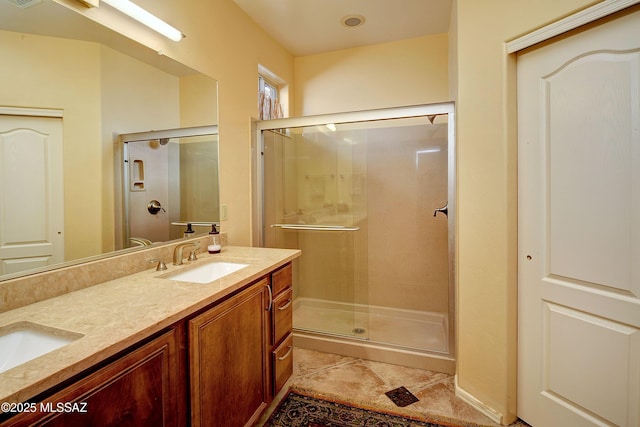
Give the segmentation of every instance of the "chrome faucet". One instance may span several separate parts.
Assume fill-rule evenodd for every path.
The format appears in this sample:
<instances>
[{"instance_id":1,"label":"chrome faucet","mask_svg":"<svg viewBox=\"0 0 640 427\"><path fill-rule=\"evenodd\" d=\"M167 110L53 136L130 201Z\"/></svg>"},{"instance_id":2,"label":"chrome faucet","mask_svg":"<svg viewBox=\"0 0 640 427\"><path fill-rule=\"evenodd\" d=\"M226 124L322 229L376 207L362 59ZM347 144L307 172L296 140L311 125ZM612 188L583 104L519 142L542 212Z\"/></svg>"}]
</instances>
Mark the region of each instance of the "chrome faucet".
<instances>
[{"instance_id":1,"label":"chrome faucet","mask_svg":"<svg viewBox=\"0 0 640 427\"><path fill-rule=\"evenodd\" d=\"M187 247L194 247L189 257L190 261L196 260L195 252L199 247L199 243L183 243L185 244L180 244L175 247L173 255L173 265L183 265L183 249Z\"/></svg>"}]
</instances>

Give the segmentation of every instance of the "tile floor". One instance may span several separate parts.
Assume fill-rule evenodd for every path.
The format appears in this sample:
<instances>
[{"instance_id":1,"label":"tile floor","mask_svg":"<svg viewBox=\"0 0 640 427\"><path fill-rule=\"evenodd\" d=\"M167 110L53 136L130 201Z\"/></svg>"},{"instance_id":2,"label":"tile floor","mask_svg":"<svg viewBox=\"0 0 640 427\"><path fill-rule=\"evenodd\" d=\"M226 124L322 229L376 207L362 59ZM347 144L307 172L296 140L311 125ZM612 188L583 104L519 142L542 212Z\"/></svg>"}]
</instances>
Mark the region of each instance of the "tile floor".
<instances>
[{"instance_id":1,"label":"tile floor","mask_svg":"<svg viewBox=\"0 0 640 427\"><path fill-rule=\"evenodd\" d=\"M453 376L441 373L364 360L355 358L297 348L294 348L294 364L293 375L257 425L261 427L289 387L310 391L316 395L364 405L405 415L422 416L426 414L444 419L451 419L475 423L482 426L499 426L460 399L455 396ZM420 400L403 408L396 406L384 393L403 385ZM526 423L519 421L511 426L527 427Z\"/></svg>"}]
</instances>

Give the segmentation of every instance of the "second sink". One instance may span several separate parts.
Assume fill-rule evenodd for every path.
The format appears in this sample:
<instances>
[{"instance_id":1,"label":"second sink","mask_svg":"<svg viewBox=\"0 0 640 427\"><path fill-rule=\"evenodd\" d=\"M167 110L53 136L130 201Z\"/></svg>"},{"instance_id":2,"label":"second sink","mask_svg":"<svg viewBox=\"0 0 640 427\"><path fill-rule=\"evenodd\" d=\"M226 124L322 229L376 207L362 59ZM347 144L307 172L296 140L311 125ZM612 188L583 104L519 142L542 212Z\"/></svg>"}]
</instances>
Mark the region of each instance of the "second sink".
<instances>
[{"instance_id":1,"label":"second sink","mask_svg":"<svg viewBox=\"0 0 640 427\"><path fill-rule=\"evenodd\" d=\"M166 279L197 283L210 283L236 271L248 266L248 264L225 262L215 261L217 262L210 262L197 267L188 269L162 277Z\"/></svg>"},{"instance_id":2,"label":"second sink","mask_svg":"<svg viewBox=\"0 0 640 427\"><path fill-rule=\"evenodd\" d=\"M47 353L62 347L82 337L82 334L75 333L56 329L25 321L9 325L0 329L0 373L29 361Z\"/></svg>"}]
</instances>

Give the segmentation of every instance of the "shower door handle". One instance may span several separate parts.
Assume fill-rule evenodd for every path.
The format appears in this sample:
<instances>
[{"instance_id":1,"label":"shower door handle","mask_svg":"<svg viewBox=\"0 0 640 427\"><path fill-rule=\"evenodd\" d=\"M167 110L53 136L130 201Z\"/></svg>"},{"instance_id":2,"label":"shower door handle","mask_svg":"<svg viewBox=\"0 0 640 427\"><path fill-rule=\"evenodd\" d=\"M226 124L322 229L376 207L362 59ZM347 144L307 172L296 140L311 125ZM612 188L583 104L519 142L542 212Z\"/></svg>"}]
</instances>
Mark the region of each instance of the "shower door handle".
<instances>
[{"instance_id":1,"label":"shower door handle","mask_svg":"<svg viewBox=\"0 0 640 427\"><path fill-rule=\"evenodd\" d=\"M315 224L311 225L293 224L272 224L271 227L273 228L277 227L278 228L290 230L311 231L358 231L360 227L354 226L330 225Z\"/></svg>"},{"instance_id":2,"label":"shower door handle","mask_svg":"<svg viewBox=\"0 0 640 427\"><path fill-rule=\"evenodd\" d=\"M433 215L435 218L438 212L445 214L448 218L448 201L443 207L435 209L434 211L434 215Z\"/></svg>"}]
</instances>

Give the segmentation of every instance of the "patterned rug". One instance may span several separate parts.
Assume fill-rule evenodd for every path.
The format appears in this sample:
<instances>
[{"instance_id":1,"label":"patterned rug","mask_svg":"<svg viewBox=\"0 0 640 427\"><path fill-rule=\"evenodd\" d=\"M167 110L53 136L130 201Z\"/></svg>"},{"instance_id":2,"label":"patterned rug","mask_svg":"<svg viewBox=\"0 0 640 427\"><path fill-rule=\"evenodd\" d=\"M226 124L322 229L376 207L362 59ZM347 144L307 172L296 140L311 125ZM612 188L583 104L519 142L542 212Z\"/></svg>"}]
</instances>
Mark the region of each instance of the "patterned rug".
<instances>
[{"instance_id":1,"label":"patterned rug","mask_svg":"<svg viewBox=\"0 0 640 427\"><path fill-rule=\"evenodd\" d=\"M378 412L341 403L316 398L290 391L278 406L263 427L463 427L458 425L438 422L428 422L416 420L388 413Z\"/></svg>"}]
</instances>

